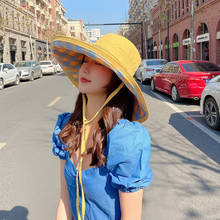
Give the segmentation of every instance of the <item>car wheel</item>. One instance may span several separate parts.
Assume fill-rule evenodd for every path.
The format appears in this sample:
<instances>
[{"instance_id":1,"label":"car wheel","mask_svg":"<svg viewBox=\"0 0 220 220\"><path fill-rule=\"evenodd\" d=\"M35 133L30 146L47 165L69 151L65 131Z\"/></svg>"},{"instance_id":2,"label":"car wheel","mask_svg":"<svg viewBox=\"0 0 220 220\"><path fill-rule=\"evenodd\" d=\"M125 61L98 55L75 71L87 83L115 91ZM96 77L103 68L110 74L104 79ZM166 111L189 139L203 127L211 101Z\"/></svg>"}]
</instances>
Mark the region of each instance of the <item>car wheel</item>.
<instances>
[{"instance_id":1,"label":"car wheel","mask_svg":"<svg viewBox=\"0 0 220 220\"><path fill-rule=\"evenodd\" d=\"M0 79L0 90L4 89L4 80L2 79Z\"/></svg>"},{"instance_id":2,"label":"car wheel","mask_svg":"<svg viewBox=\"0 0 220 220\"><path fill-rule=\"evenodd\" d=\"M204 111L206 123L212 128L216 129L220 129L220 120L219 109L217 104L215 100L214 99L214 98L209 97L211 98L206 99L204 106Z\"/></svg>"},{"instance_id":3,"label":"car wheel","mask_svg":"<svg viewBox=\"0 0 220 220\"><path fill-rule=\"evenodd\" d=\"M31 74L30 81L33 81L34 79L34 73L32 72Z\"/></svg>"},{"instance_id":4,"label":"car wheel","mask_svg":"<svg viewBox=\"0 0 220 220\"><path fill-rule=\"evenodd\" d=\"M19 85L20 81L20 79L18 75L16 76L16 80L14 84L17 85Z\"/></svg>"},{"instance_id":5,"label":"car wheel","mask_svg":"<svg viewBox=\"0 0 220 220\"><path fill-rule=\"evenodd\" d=\"M173 85L171 89L171 97L174 102L179 102L181 99L177 89L175 85Z\"/></svg>"},{"instance_id":6,"label":"car wheel","mask_svg":"<svg viewBox=\"0 0 220 220\"><path fill-rule=\"evenodd\" d=\"M153 78L151 80L151 89L152 91L156 91L155 84Z\"/></svg>"}]
</instances>

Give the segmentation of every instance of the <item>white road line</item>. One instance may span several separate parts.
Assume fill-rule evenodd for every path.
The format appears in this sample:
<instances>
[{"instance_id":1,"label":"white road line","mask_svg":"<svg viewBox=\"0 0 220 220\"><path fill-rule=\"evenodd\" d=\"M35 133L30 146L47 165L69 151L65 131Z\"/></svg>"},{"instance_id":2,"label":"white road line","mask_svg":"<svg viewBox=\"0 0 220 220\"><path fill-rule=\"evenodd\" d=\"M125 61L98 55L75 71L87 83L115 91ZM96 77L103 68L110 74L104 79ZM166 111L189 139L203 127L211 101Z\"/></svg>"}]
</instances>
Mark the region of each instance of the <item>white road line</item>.
<instances>
[{"instance_id":1,"label":"white road line","mask_svg":"<svg viewBox=\"0 0 220 220\"><path fill-rule=\"evenodd\" d=\"M194 115L188 114L189 117L196 118L203 118L205 116L203 115Z\"/></svg>"},{"instance_id":2,"label":"white road line","mask_svg":"<svg viewBox=\"0 0 220 220\"><path fill-rule=\"evenodd\" d=\"M154 95L166 104L176 112L183 116L186 119L200 129L209 136L213 139L218 143L220 144L220 136L217 135L207 128L198 122L194 120L188 120L190 117L191 119L195 116L191 115L189 115L185 113L174 105L170 103L165 99L161 96L159 94L153 93Z\"/></svg>"},{"instance_id":3,"label":"white road line","mask_svg":"<svg viewBox=\"0 0 220 220\"><path fill-rule=\"evenodd\" d=\"M7 144L5 143L1 143L0 141L0 149L1 149Z\"/></svg>"},{"instance_id":4,"label":"white road line","mask_svg":"<svg viewBox=\"0 0 220 220\"><path fill-rule=\"evenodd\" d=\"M52 106L61 99L61 96L56 97L49 105L48 103L48 107L51 107Z\"/></svg>"}]
</instances>

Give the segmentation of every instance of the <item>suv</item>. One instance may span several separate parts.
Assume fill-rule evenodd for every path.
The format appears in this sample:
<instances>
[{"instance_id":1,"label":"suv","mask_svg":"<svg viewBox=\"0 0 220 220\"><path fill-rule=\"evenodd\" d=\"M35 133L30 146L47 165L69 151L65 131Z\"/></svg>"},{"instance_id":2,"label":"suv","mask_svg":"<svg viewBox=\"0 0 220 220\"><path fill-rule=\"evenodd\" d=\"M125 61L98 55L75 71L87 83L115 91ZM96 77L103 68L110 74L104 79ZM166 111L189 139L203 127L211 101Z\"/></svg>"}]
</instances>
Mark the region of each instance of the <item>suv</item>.
<instances>
[{"instance_id":1,"label":"suv","mask_svg":"<svg viewBox=\"0 0 220 220\"><path fill-rule=\"evenodd\" d=\"M200 106L200 113L203 114L204 114L206 122L208 125L210 127L214 129L220 129L220 75L219 75L209 81L202 93L201 97Z\"/></svg>"},{"instance_id":2,"label":"suv","mask_svg":"<svg viewBox=\"0 0 220 220\"><path fill-rule=\"evenodd\" d=\"M20 75L20 79L25 80L27 79L32 81L36 78L40 77L41 79L42 75L42 71L40 66L38 62L36 61L20 61L16 63L15 66L18 70Z\"/></svg>"},{"instance_id":3,"label":"suv","mask_svg":"<svg viewBox=\"0 0 220 220\"><path fill-rule=\"evenodd\" d=\"M0 63L0 90L2 90L3 89L5 85L13 83L13 84L18 85L20 82L20 78L19 73L15 67L14 65L6 63Z\"/></svg>"}]
</instances>

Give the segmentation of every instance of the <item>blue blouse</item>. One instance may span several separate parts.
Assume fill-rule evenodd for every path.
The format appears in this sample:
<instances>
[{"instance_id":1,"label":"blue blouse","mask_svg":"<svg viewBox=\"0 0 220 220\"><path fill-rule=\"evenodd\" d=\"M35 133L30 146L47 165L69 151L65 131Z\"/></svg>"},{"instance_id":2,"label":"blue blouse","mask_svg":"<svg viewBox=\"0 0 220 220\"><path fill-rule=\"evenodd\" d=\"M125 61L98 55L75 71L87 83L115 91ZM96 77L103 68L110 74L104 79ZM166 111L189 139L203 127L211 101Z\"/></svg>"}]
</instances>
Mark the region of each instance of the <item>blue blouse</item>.
<instances>
[{"instance_id":1,"label":"blue blouse","mask_svg":"<svg viewBox=\"0 0 220 220\"><path fill-rule=\"evenodd\" d=\"M107 159L106 165L94 168L89 168L82 171L82 179L86 205L85 220L95 220L99 219L106 220L121 220L121 215L118 189L124 192L134 192L149 185L152 181L153 174L149 164L150 158L150 137L146 129L138 122L131 122L125 119L121 119L109 133L107 136L107 145L104 153ZM65 161L64 173L69 194L70 202L74 219L75 220L77 219L76 203L76 169L69 156L68 152L63 149L67 146L61 142L58 135L69 119L71 114L69 113L62 113L58 118L53 135L53 151L54 155L58 156ZM80 196L80 211L81 209L81 194Z\"/></svg>"}]
</instances>

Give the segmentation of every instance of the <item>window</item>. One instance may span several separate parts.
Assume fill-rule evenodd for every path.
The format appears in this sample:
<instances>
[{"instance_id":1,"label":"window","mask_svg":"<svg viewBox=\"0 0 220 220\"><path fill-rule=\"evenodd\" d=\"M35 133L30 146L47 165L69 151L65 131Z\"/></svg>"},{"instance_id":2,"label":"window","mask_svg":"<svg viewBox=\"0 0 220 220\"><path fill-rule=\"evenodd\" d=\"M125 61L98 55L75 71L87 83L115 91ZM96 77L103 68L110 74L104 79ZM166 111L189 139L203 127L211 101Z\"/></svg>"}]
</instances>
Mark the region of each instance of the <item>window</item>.
<instances>
[{"instance_id":1,"label":"window","mask_svg":"<svg viewBox=\"0 0 220 220\"><path fill-rule=\"evenodd\" d=\"M71 26L71 30L75 30L75 26Z\"/></svg>"},{"instance_id":2,"label":"window","mask_svg":"<svg viewBox=\"0 0 220 220\"><path fill-rule=\"evenodd\" d=\"M196 0L196 5L198 8L199 4L199 0Z\"/></svg>"},{"instance_id":3,"label":"window","mask_svg":"<svg viewBox=\"0 0 220 220\"><path fill-rule=\"evenodd\" d=\"M14 69L14 66L10 64L7 64L9 70L10 69Z\"/></svg>"},{"instance_id":4,"label":"window","mask_svg":"<svg viewBox=\"0 0 220 220\"><path fill-rule=\"evenodd\" d=\"M183 64L184 69L188 72L203 72L216 71L220 71L220 67L219 67L216 65L212 63L204 63L200 62L202 63L196 62L198 63L187 63Z\"/></svg>"},{"instance_id":5,"label":"window","mask_svg":"<svg viewBox=\"0 0 220 220\"><path fill-rule=\"evenodd\" d=\"M179 65L175 63L170 63L169 66L169 73L178 73L179 71Z\"/></svg>"},{"instance_id":6,"label":"window","mask_svg":"<svg viewBox=\"0 0 220 220\"><path fill-rule=\"evenodd\" d=\"M180 4L180 0L179 0L178 5L178 17L180 17L180 11L181 9Z\"/></svg>"}]
</instances>

